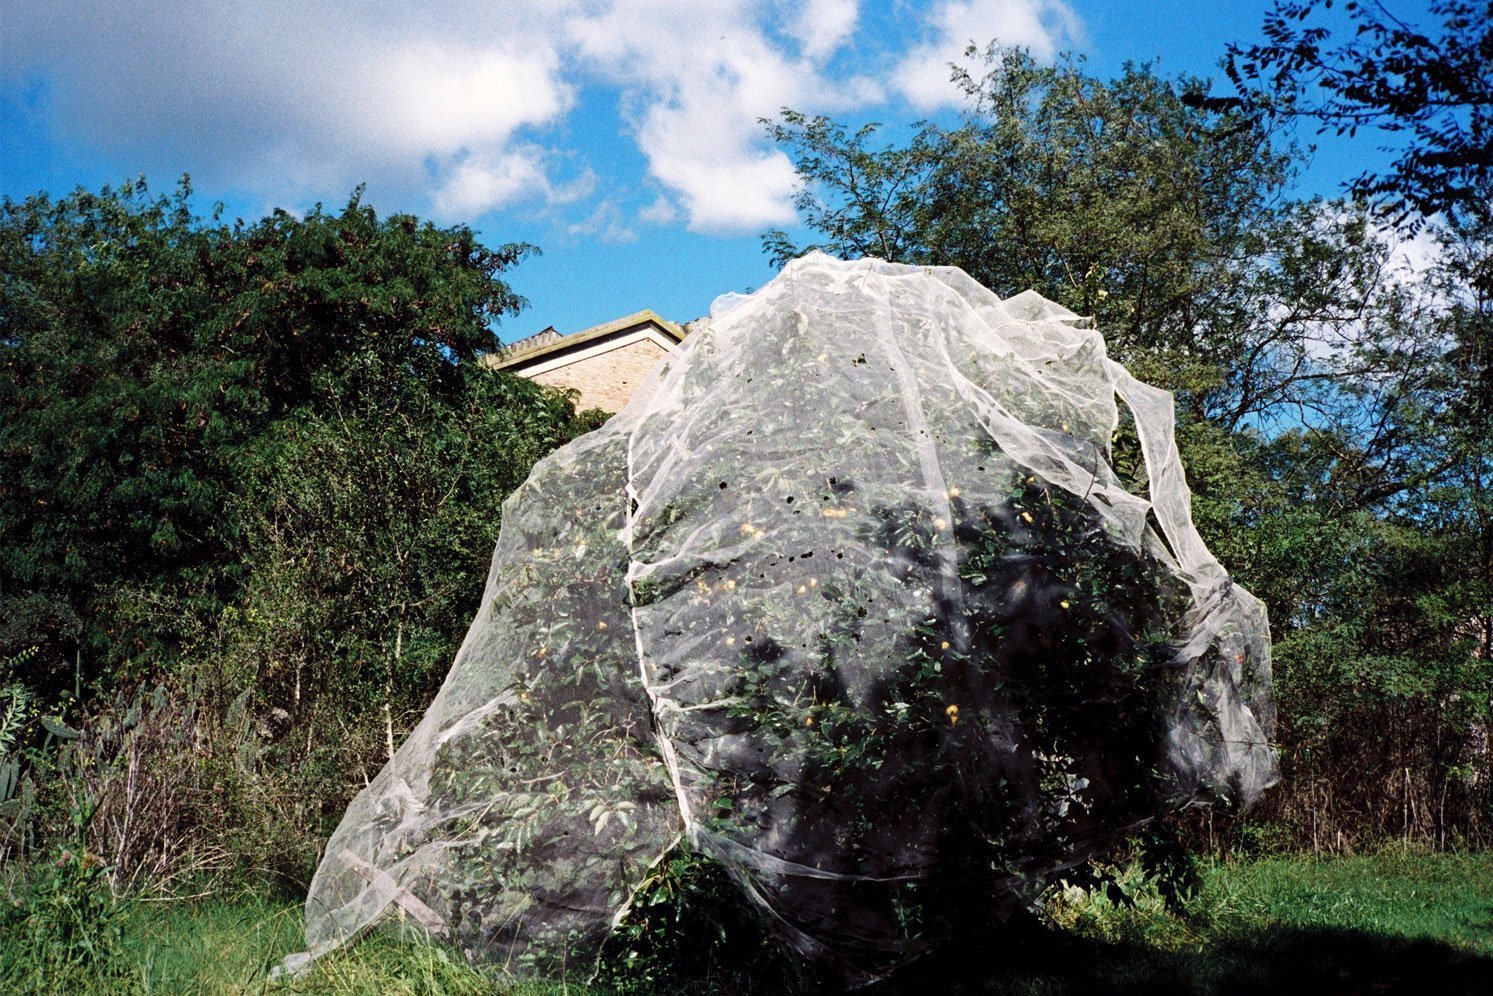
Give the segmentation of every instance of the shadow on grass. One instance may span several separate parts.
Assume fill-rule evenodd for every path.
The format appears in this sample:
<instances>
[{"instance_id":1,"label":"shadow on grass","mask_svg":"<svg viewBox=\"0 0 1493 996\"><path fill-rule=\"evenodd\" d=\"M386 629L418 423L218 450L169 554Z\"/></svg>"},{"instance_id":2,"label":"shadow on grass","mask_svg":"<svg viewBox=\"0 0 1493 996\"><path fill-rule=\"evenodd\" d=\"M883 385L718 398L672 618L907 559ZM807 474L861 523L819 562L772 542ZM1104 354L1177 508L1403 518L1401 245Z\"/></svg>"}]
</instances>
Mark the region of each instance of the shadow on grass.
<instances>
[{"instance_id":1,"label":"shadow on grass","mask_svg":"<svg viewBox=\"0 0 1493 996\"><path fill-rule=\"evenodd\" d=\"M1276 994L1486 994L1493 993L1493 960L1430 939L1415 940L1351 930L1320 928L1252 929L1199 942L1196 946L1165 950L1139 943L1100 940L1026 923L961 944L912 964L885 982L863 991L869 996L909 996L986 993L1037 994L1217 994L1221 996Z\"/></svg>"}]
</instances>

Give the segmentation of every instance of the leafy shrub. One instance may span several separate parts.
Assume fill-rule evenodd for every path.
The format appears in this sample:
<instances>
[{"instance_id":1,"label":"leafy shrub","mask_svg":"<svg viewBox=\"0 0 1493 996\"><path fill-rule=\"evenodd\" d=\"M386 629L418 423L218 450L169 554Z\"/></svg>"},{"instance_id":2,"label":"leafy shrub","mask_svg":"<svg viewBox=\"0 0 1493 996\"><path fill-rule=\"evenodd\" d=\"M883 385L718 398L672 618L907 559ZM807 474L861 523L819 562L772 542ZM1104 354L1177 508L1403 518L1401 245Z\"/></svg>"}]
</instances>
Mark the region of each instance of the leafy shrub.
<instances>
[{"instance_id":1,"label":"leafy shrub","mask_svg":"<svg viewBox=\"0 0 1493 996\"><path fill-rule=\"evenodd\" d=\"M729 870L715 879L764 911L780 946L835 983L863 983L1025 906L1050 879L1190 802L1250 802L1274 780L1265 620L1259 605L1233 583L1192 532L1171 436L1171 400L1104 359L1102 339L1063 310L1030 293L1003 303L961 274L813 257L797 261L755 299L697 329L666 369L654 398L543 461L508 505L484 600L446 682L413 735L352 804L329 844L308 898L307 946L315 956L352 941L382 917L402 910L475 959L538 975L591 961L624 911L671 926L687 920L667 903L713 889L667 854L680 838ZM1155 508L1122 488L1107 461L1118 395L1135 408ZM1162 849L1148 850L1155 871L1175 893L1186 884Z\"/></svg>"},{"instance_id":2,"label":"leafy shrub","mask_svg":"<svg viewBox=\"0 0 1493 996\"><path fill-rule=\"evenodd\" d=\"M803 966L786 957L759 911L749 905L722 865L681 843L666 853L635 892L629 910L603 948L597 980L622 994L685 991L778 993L798 989L804 984Z\"/></svg>"},{"instance_id":3,"label":"leafy shrub","mask_svg":"<svg viewBox=\"0 0 1493 996\"><path fill-rule=\"evenodd\" d=\"M75 985L123 976L127 970L121 951L120 908L110 888L107 864L84 845L92 812L85 808L73 809L73 846L61 849L51 861L37 863L25 887L0 914L0 926L13 935L9 951L21 954L0 968L0 981L20 991L66 992Z\"/></svg>"},{"instance_id":4,"label":"leafy shrub","mask_svg":"<svg viewBox=\"0 0 1493 996\"><path fill-rule=\"evenodd\" d=\"M54 807L86 807L91 815L86 831L86 850L104 858L111 884L117 892L177 895L224 887L233 882L302 890L316 859L328 812L340 805L345 779L356 758L377 748L372 738L335 741L308 752L284 749L285 730L272 715L254 713L252 696L245 692L221 712L190 686L171 683L114 695L78 723L77 738L55 753L48 765L48 802ZM55 819L38 819L35 829L42 842L62 839L63 831Z\"/></svg>"}]
</instances>

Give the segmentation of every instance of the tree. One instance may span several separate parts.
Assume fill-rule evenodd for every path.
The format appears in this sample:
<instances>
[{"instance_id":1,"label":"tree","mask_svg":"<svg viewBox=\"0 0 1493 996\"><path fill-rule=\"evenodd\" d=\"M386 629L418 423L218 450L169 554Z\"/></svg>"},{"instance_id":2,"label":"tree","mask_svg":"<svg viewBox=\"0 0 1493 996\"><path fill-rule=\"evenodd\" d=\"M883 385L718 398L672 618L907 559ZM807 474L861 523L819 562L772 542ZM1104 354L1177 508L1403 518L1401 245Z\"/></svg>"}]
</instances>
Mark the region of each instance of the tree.
<instances>
[{"instance_id":1,"label":"tree","mask_svg":"<svg viewBox=\"0 0 1493 996\"><path fill-rule=\"evenodd\" d=\"M1388 242L1352 207L1291 200L1285 192L1297 159L1294 149L1277 150L1257 121L1242 112L1190 108L1182 99L1199 81L1161 79L1146 67L1130 66L1113 82L1092 78L1076 62L1040 67L1024 52L989 48L983 54L984 72L954 71L969 100L962 125L946 130L924 125L902 146L873 147L874 126L851 134L831 120L786 112L769 130L794 158L802 182L797 204L820 247L839 255L884 255L903 262L955 265L1003 295L1030 288L1095 319L1114 354L1141 375L1176 392L1186 414L1233 430L1245 426L1305 422L1323 433L1393 418L1399 401L1422 386L1436 337L1416 315L1417 302L1395 290ZM1360 458L1364 475L1397 473L1382 432ZM778 263L800 251L782 232L769 232L764 244Z\"/></svg>"},{"instance_id":2,"label":"tree","mask_svg":"<svg viewBox=\"0 0 1493 996\"><path fill-rule=\"evenodd\" d=\"M80 665L86 679L150 674L208 636L253 572L242 500L256 480L246 459L285 420L326 419L349 408L409 421L423 432L480 399L520 407L508 459L522 461L574 431L569 408L531 393L484 394L490 376L467 361L496 344L489 325L523 305L501 276L532 250L518 243L486 248L464 227L441 229L403 214L380 218L355 195L337 214L316 208L300 219L280 210L249 226L194 214L185 182L170 196L153 196L142 181L95 193L81 190L55 201L45 195L0 205L0 617L6 618L1 652L35 644L43 648L37 673L58 684Z\"/></svg>"},{"instance_id":3,"label":"tree","mask_svg":"<svg viewBox=\"0 0 1493 996\"><path fill-rule=\"evenodd\" d=\"M112 659L132 657L151 641L137 625L168 589L187 601L207 593L211 602L223 561L225 524L217 513L232 471L221 456L264 409L235 350L198 348L199 339L213 340L214 274L197 263L213 254L213 234L193 224L185 185L171 198L149 198L142 185L127 185L118 192L79 193L55 203L43 196L0 207L0 412L0 600L15 624L6 635L13 646L41 645L40 673L71 673L75 651L83 651L91 674L105 648Z\"/></svg>"},{"instance_id":4,"label":"tree","mask_svg":"<svg viewBox=\"0 0 1493 996\"><path fill-rule=\"evenodd\" d=\"M1278 0L1264 22L1265 43L1230 47L1225 70L1247 106L1268 115L1317 121L1320 130L1353 136L1361 128L1374 128L1395 142L1396 158L1387 172L1365 171L1350 184L1354 196L1376 201L1398 221L1444 213L1452 216L1476 207L1486 194L1486 179L1493 166L1493 4L1482 0L1438 0L1428 8L1442 22L1436 35L1402 21L1378 0L1350 0L1342 6L1353 32L1344 40L1334 40L1332 31L1318 22L1333 0ZM1196 104L1240 103L1240 99L1193 96Z\"/></svg>"},{"instance_id":5,"label":"tree","mask_svg":"<svg viewBox=\"0 0 1493 996\"><path fill-rule=\"evenodd\" d=\"M1025 51L991 47L981 54L985 72L954 71L968 102L963 125L948 131L925 125L906 146L869 150L874 125L849 136L834 122L787 112L769 131L793 156L803 184L797 202L805 222L826 239L818 246L838 255L874 255L902 262L957 264L982 283L1005 293L1031 288L1101 322L1122 348L1183 344L1200 296L1211 293L1231 259L1259 252L1291 167L1290 155L1275 152L1252 120L1233 113L1198 113L1182 105L1177 87L1142 66L1130 66L1110 84L1089 76L1077 62L1040 67ZM778 262L799 252L781 232L766 235L767 250ZM1196 371L1209 361L1194 355L1181 364Z\"/></svg>"},{"instance_id":6,"label":"tree","mask_svg":"<svg viewBox=\"0 0 1493 996\"><path fill-rule=\"evenodd\" d=\"M469 385L459 403L444 403L416 390L396 402L355 398L324 413L306 406L279 422L245 456L250 485L234 498L247 535L247 559L253 566L223 638L226 653L213 658L214 682L231 696L251 687L262 707L284 709L292 721L325 729L341 719L380 711L385 756L436 691L480 602L481 586L501 524L503 500L523 481L533 463L576 433L570 399L515 375L499 375L468 365Z\"/></svg>"},{"instance_id":7,"label":"tree","mask_svg":"<svg viewBox=\"0 0 1493 996\"><path fill-rule=\"evenodd\" d=\"M769 127L800 171L798 208L823 249L845 255L886 254L905 262L959 266L1004 296L1030 287L1097 321L1112 353L1143 378L1175 391L1179 404L1178 432L1199 530L1226 566L1270 607L1282 704L1282 743L1288 783L1271 812L1309 840L1324 784L1344 785L1338 831L1369 836L1413 828L1398 821L1402 801L1438 817L1414 821L1413 832L1444 841L1448 832L1485 833L1493 815L1457 771L1487 773L1467 731L1486 719L1492 676L1484 663L1488 566L1487 302L1490 298L1486 214L1475 198L1436 232L1445 249L1429 277L1396 264L1391 238L1363 204L1294 199L1289 187L1298 156L1244 100L1203 98L1204 80L1162 80L1147 68L1130 66L1114 81L1095 80L1070 60L1042 68L1024 54L991 48L981 72L954 71L968 98L963 121L951 129L922 125L905 144L877 147L875 126L851 132L829 119L786 113ZM783 232L769 232L765 248L779 262L801 251ZM1121 469L1134 466L1133 442L1123 424L1115 455Z\"/></svg>"}]
</instances>

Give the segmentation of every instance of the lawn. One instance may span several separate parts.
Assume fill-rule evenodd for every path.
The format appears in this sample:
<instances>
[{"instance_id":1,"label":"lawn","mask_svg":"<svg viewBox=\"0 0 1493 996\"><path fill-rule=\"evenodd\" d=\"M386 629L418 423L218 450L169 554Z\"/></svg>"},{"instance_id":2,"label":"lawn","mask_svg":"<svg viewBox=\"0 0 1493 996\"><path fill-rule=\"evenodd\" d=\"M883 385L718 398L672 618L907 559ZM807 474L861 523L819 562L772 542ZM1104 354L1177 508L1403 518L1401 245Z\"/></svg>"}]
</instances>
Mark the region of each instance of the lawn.
<instances>
[{"instance_id":1,"label":"lawn","mask_svg":"<svg viewBox=\"0 0 1493 996\"><path fill-rule=\"evenodd\" d=\"M1053 895L1039 918L991 930L915 965L869 992L877 996L932 993L1092 994L1097 993L1493 993L1493 854L1433 854L1387 850L1373 855L1349 857L1278 857L1204 865L1202 892L1185 918L1168 915L1157 898L1142 892L1134 909L1075 892ZM300 910L246 894L187 903L131 903L122 916L123 975L113 980L70 978L25 983L51 992L230 993L438 993L585 994L601 992L578 981L521 984L469 967L442 947L373 937L346 953L325 959L301 980L268 984L267 969L300 945ZM16 971L25 953L10 939L0 938L0 979ZM759 988L720 980L683 987L695 993Z\"/></svg>"}]
</instances>

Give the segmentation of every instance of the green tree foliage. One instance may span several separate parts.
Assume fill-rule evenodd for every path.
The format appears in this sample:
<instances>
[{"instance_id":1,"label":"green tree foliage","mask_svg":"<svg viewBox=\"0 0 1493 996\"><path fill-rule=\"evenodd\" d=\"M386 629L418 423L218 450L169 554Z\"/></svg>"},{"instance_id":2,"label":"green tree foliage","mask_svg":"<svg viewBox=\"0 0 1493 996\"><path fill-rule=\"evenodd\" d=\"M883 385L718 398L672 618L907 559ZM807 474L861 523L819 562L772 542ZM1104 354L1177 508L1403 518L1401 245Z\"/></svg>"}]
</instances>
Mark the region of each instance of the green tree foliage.
<instances>
[{"instance_id":1,"label":"green tree foliage","mask_svg":"<svg viewBox=\"0 0 1493 996\"><path fill-rule=\"evenodd\" d=\"M444 674L478 602L505 500L539 457L589 427L566 396L473 362L496 343L490 326L524 304L503 279L530 246L483 247L466 227L438 228L403 214L380 218L355 195L339 212L274 213L250 225L194 214L186 184L161 197L140 184L0 205L0 658L36 646L17 685L7 677L3 700L51 708L79 687L85 700L74 744L36 756L38 828L25 838L46 844L47 819L81 798L103 815L88 835L126 883L165 888L247 870L303 885L326 825L414 721Z\"/></svg>"},{"instance_id":2,"label":"green tree foliage","mask_svg":"<svg viewBox=\"0 0 1493 996\"><path fill-rule=\"evenodd\" d=\"M142 182L55 199L42 195L0 207L0 613L6 647L42 646L38 681L56 684L80 662L86 679L138 677L208 639L223 611L256 584L254 552L276 535L271 512L314 492L322 503L400 500L397 486L435 487L483 498L460 526L438 533L448 545L490 545L499 501L535 456L575 432L570 406L561 399L513 385L467 362L495 343L489 324L522 305L501 275L531 250L525 245L482 246L466 228L440 229L403 214L380 218L356 196L336 214L317 207L300 219L280 210L251 225L195 216L185 182L169 196L153 196ZM358 535L365 556L436 557L379 533L391 520L371 515ZM349 582L337 594L350 598L376 595ZM468 552L451 569L471 570L482 554ZM457 632L448 613L440 617L449 642ZM416 502L409 515L431 511Z\"/></svg>"},{"instance_id":3,"label":"green tree foliage","mask_svg":"<svg viewBox=\"0 0 1493 996\"><path fill-rule=\"evenodd\" d=\"M807 118L788 110L770 131L795 158L803 184L797 202L805 222L826 239L813 247L794 246L781 231L766 234L767 249L778 263L812 247L850 256L869 254L912 263L952 263L1003 294L1031 288L1099 322L1117 355L1182 394L1194 410L1218 409L1238 421L1279 400L1281 374L1307 346L1303 338L1291 342L1261 321L1260 296L1298 301L1293 318L1325 335L1345 316L1352 317L1374 261L1334 252L1355 230L1284 203L1282 194L1294 164L1291 155L1274 151L1253 119L1231 113L1200 113L1185 106L1181 97L1196 81L1171 82L1133 65L1111 84L1091 77L1075 62L1042 67L1023 51L991 48L983 53L984 72L955 71L968 103L964 124L951 130L925 126L903 147L873 148L874 125L851 135L827 118Z\"/></svg>"},{"instance_id":4,"label":"green tree foliage","mask_svg":"<svg viewBox=\"0 0 1493 996\"><path fill-rule=\"evenodd\" d=\"M839 255L872 255L908 263L954 261L987 287L1035 289L1084 314L1093 314L1123 347L1177 344L1191 331L1201 298L1218 292L1220 271L1233 259L1261 251L1277 213L1274 202L1289 175L1290 157L1272 151L1251 119L1232 114L1198 114L1182 105L1177 88L1145 67L1131 66L1112 84L1090 77L1077 62L1040 66L1025 51L990 48L983 53L984 72L955 71L955 80L967 97L965 123L949 130L926 126L903 148L871 149L874 125L851 135L833 121L786 112L771 133L794 156L804 185L797 203L806 223L828 239L819 246ZM782 233L768 233L768 250L779 262L800 252Z\"/></svg>"},{"instance_id":5,"label":"green tree foliage","mask_svg":"<svg viewBox=\"0 0 1493 996\"><path fill-rule=\"evenodd\" d=\"M824 241L798 248L780 231L764 236L769 253L780 262L811 247L842 255L885 255L904 262L954 264L1004 295L1031 288L1097 321L1116 356L1146 378L1176 392L1186 415L1233 429L1285 421L1338 432L1396 416L1391 400L1414 392L1437 356L1438 341L1388 279L1390 247L1352 207L1294 202L1286 194L1295 164L1294 150L1277 151L1250 116L1190 108L1183 98L1203 85L1195 80L1167 81L1146 67L1129 67L1111 83L1091 77L1075 62L1040 67L1024 52L989 48L983 54L984 72L955 71L969 101L963 124L950 130L925 126L904 146L873 148L874 126L851 134L833 121L786 112L771 133L794 157L803 183L797 203L805 221ZM1365 474L1393 474L1392 457L1379 444L1360 455Z\"/></svg>"},{"instance_id":6,"label":"green tree foliage","mask_svg":"<svg viewBox=\"0 0 1493 996\"><path fill-rule=\"evenodd\" d=\"M1487 204L1468 203L1434 231L1440 248L1431 269L1413 273L1394 260L1394 243L1361 204L1297 200L1289 192L1299 153L1266 130L1267 120L1242 101L1205 98L1206 80L1163 80L1147 67L1129 66L1113 81L1097 80L1072 60L1041 67L1026 54L991 47L973 69L953 71L968 100L956 127L921 126L905 143L880 145L876 125L852 131L832 120L785 111L768 129L798 166L800 216L827 252L960 267L1005 296L1030 287L1096 320L1117 359L1179 397L1179 433L1199 527L1221 561L1268 604L1276 641L1286 783L1267 810L1305 836L1337 842L1312 815L1327 809L1347 836L1410 832L1445 840L1458 833L1486 834L1493 822L1486 755L1477 753L1490 724L1490 564L1489 303L1493 298ZM803 251L783 232L768 232L763 244L779 263ZM1123 430L1116 444L1118 466L1134 468L1133 439Z\"/></svg>"},{"instance_id":7,"label":"green tree foliage","mask_svg":"<svg viewBox=\"0 0 1493 996\"><path fill-rule=\"evenodd\" d=\"M1269 115L1314 120L1321 130L1352 136L1360 129L1374 129L1390 142L1396 158L1387 172L1364 172L1351 183L1353 195L1378 201L1401 222L1443 213L1454 215L1486 205L1485 179L1493 165L1493 4L1483 0L1438 0L1428 10L1441 21L1438 34L1403 21L1378 0L1347 0L1338 34L1325 24L1333 0L1278 0L1264 22L1264 43L1230 48L1225 71L1244 98L1199 98L1198 104L1246 106Z\"/></svg>"},{"instance_id":8,"label":"green tree foliage","mask_svg":"<svg viewBox=\"0 0 1493 996\"><path fill-rule=\"evenodd\" d=\"M382 711L386 753L392 753L396 732L408 729L433 695L475 610L501 517L501 501L523 481L533 463L576 432L570 400L527 381L478 370L457 402L439 402L421 390L399 399L353 399L324 414L303 408L268 431L250 457L252 486L238 498L238 516L249 531L248 559L254 566L232 620L224 687L256 689L261 701L303 721L317 711L326 722L376 703Z\"/></svg>"}]
</instances>

